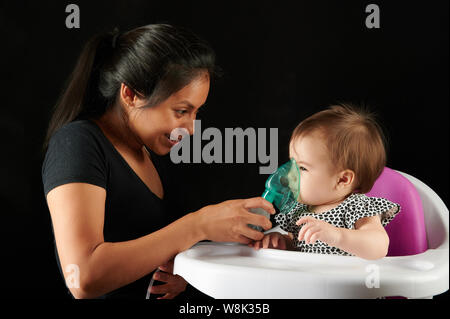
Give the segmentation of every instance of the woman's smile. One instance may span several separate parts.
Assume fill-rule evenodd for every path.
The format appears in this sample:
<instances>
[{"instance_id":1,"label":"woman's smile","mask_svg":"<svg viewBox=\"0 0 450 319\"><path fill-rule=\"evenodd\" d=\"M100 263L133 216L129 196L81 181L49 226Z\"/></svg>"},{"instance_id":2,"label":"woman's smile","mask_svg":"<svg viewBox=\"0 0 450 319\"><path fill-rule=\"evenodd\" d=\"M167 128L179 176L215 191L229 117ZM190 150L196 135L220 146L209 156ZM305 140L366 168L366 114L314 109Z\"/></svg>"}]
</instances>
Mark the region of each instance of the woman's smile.
<instances>
[{"instance_id":1,"label":"woman's smile","mask_svg":"<svg viewBox=\"0 0 450 319\"><path fill-rule=\"evenodd\" d=\"M164 134L164 135L166 139L170 145L171 147L175 145L180 141L182 137L180 136L175 140L171 139L170 134Z\"/></svg>"}]
</instances>

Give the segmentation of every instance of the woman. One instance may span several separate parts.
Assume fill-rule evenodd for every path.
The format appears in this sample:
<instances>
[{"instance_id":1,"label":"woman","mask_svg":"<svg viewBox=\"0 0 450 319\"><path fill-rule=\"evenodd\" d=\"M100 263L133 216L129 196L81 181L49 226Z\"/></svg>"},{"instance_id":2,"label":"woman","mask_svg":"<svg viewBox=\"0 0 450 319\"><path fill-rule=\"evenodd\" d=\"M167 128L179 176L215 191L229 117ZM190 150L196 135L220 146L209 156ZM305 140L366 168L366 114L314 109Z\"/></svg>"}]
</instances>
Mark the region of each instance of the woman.
<instances>
[{"instance_id":1,"label":"woman","mask_svg":"<svg viewBox=\"0 0 450 319\"><path fill-rule=\"evenodd\" d=\"M51 216L60 268L74 298L144 298L152 273L159 265L164 272L154 278L166 282L156 290L166 298L173 298L185 289L186 283L181 277L172 274L171 261L177 253L182 252L201 240L232 241L247 244L252 240L261 240L264 234L247 227L250 223L268 229L272 226L267 218L249 212L249 208L260 207L274 214L273 205L261 198L228 201L192 212L169 224L165 212L163 183L155 161L158 155L166 155L177 141L169 137L174 128L185 128L193 135L193 122L199 109L206 101L211 77L214 73L214 53L207 44L188 31L168 25L147 25L122 34L116 32L94 36L87 44L80 56L66 89L60 98L50 123L45 143L46 154L42 169L44 189Z\"/></svg>"}]
</instances>

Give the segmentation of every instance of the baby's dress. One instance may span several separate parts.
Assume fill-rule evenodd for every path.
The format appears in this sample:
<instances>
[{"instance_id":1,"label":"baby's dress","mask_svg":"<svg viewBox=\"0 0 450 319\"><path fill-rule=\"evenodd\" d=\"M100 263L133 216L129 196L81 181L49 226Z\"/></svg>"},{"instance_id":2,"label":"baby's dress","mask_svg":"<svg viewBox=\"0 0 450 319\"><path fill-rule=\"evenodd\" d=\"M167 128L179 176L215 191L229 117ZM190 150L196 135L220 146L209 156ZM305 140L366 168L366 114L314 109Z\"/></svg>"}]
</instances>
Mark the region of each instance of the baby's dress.
<instances>
[{"instance_id":1,"label":"baby's dress","mask_svg":"<svg viewBox=\"0 0 450 319\"><path fill-rule=\"evenodd\" d=\"M342 228L354 229L356 221L364 217L380 215L382 225L385 227L400 211L400 205L392 202L384 198L369 197L364 194L353 193L336 207L326 212L320 213L315 213L308 211L308 206L304 204L298 203L289 213L285 214L278 213L275 217L275 220L282 229L293 234L294 244L298 251L316 253L342 255L350 256L352 255L336 247L329 246L325 243L318 240L313 244L306 244L304 240L298 241L298 235L301 228L304 224L299 226L295 224L301 217L311 216L319 220L322 220L334 226Z\"/></svg>"}]
</instances>

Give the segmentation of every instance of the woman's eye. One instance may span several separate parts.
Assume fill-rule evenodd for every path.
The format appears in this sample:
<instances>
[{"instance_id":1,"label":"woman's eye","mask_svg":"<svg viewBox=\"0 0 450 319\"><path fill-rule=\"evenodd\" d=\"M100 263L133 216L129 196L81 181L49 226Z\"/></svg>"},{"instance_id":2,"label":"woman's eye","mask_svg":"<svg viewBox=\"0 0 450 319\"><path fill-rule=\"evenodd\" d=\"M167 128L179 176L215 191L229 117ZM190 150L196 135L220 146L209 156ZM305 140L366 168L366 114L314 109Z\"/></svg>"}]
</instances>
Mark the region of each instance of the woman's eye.
<instances>
[{"instance_id":1,"label":"woman's eye","mask_svg":"<svg viewBox=\"0 0 450 319\"><path fill-rule=\"evenodd\" d=\"M188 111L186 110L176 110L176 113L182 115L183 115Z\"/></svg>"},{"instance_id":2,"label":"woman's eye","mask_svg":"<svg viewBox=\"0 0 450 319\"><path fill-rule=\"evenodd\" d=\"M302 171L307 171L307 169L302 166L301 166L298 168Z\"/></svg>"}]
</instances>

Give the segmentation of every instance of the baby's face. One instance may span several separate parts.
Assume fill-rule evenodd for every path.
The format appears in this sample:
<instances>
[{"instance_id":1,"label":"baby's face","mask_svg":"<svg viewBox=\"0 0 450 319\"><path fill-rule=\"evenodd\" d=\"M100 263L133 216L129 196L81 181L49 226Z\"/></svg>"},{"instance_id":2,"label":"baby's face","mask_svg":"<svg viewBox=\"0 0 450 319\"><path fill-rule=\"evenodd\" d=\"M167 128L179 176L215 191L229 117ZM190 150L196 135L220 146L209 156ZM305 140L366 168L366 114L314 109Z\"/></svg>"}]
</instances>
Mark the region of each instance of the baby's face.
<instances>
[{"instance_id":1,"label":"baby's face","mask_svg":"<svg viewBox=\"0 0 450 319\"><path fill-rule=\"evenodd\" d=\"M339 196L337 193L336 186L338 179L337 173L334 168L329 156L327 148L320 133L314 132L303 136L299 137L290 144L290 158L294 158L300 170L300 195L297 201L309 205L322 205L336 200Z\"/></svg>"}]
</instances>

